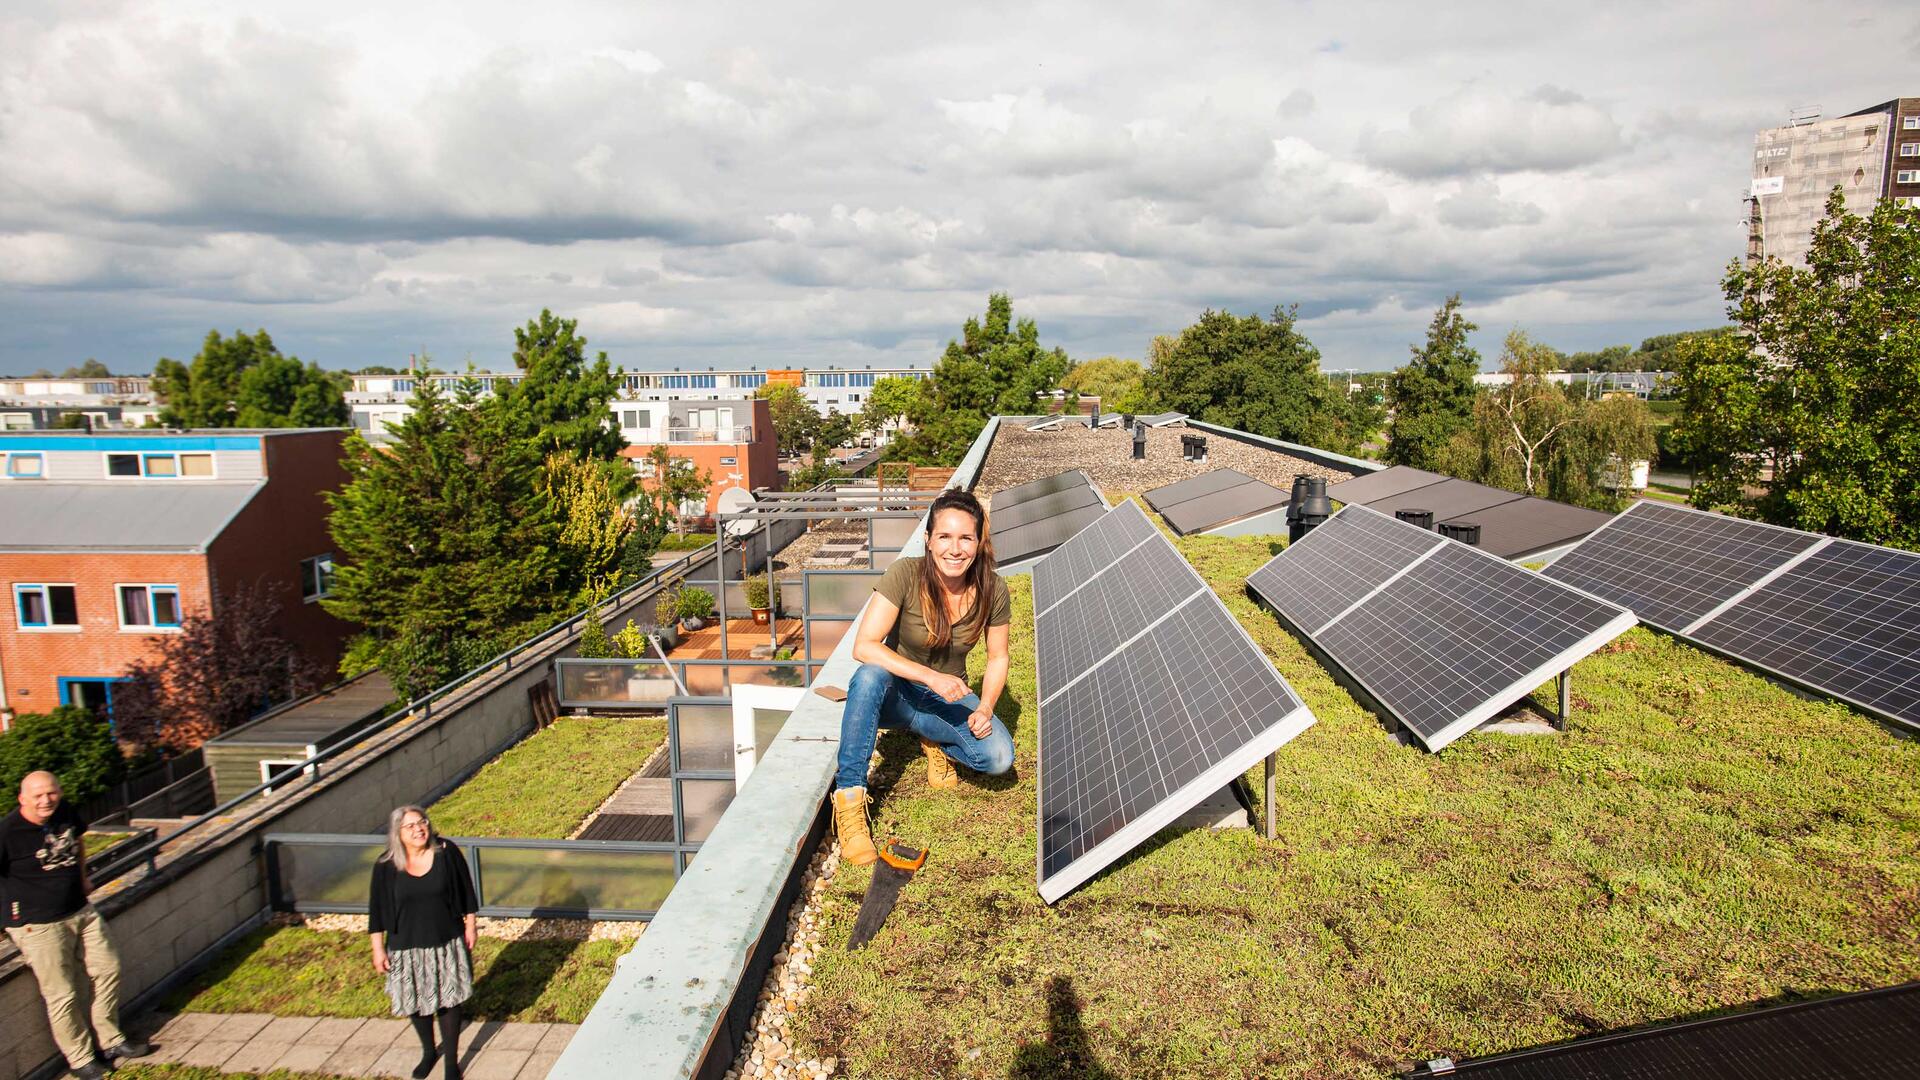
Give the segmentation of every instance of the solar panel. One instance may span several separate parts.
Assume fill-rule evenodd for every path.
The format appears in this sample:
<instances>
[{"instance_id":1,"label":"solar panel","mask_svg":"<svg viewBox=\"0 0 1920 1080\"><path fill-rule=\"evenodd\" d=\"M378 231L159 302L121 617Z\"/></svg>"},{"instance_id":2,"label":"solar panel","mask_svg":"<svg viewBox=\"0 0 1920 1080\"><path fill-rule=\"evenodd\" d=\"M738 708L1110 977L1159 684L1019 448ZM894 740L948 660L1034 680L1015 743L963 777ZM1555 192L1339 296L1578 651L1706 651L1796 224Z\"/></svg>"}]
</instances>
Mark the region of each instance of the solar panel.
<instances>
[{"instance_id":1,"label":"solar panel","mask_svg":"<svg viewBox=\"0 0 1920 1080\"><path fill-rule=\"evenodd\" d=\"M1368 503L1449 479L1445 475L1405 466L1394 466L1375 472L1365 473L1329 486L1327 494L1332 498L1343 503Z\"/></svg>"},{"instance_id":2,"label":"solar panel","mask_svg":"<svg viewBox=\"0 0 1920 1080\"><path fill-rule=\"evenodd\" d=\"M1429 750L1439 750L1634 625L1633 613L1477 550L1388 518L1364 506L1350 505L1249 577L1248 584Z\"/></svg>"},{"instance_id":3,"label":"solar panel","mask_svg":"<svg viewBox=\"0 0 1920 1080\"><path fill-rule=\"evenodd\" d=\"M1368 508L1391 517L1396 510L1419 509L1433 511L1435 523L1452 520L1458 516L1523 499L1518 493L1455 479L1446 479L1441 482L1364 503Z\"/></svg>"},{"instance_id":4,"label":"solar panel","mask_svg":"<svg viewBox=\"0 0 1920 1080\"><path fill-rule=\"evenodd\" d=\"M1002 565L1010 565L1047 554L1071 539L1084 528L1102 519L1107 513L1106 507L1097 500L1092 504L1003 531L995 528L990 534L996 562Z\"/></svg>"},{"instance_id":5,"label":"solar panel","mask_svg":"<svg viewBox=\"0 0 1920 1080\"><path fill-rule=\"evenodd\" d=\"M1019 502L1004 508L992 508L989 513L989 530L996 534L1005 529L1010 529L1086 506L1102 504L1099 494L1092 487L1076 486L1049 494Z\"/></svg>"},{"instance_id":6,"label":"solar panel","mask_svg":"<svg viewBox=\"0 0 1920 1080\"><path fill-rule=\"evenodd\" d=\"M1312 714L1256 648L1204 581L1130 501L1044 560L1036 571L1037 692L1040 726L1038 879L1042 899L1052 904L1311 725Z\"/></svg>"},{"instance_id":7,"label":"solar panel","mask_svg":"<svg viewBox=\"0 0 1920 1080\"><path fill-rule=\"evenodd\" d=\"M1168 412L1158 414L1141 416L1136 419L1150 427L1158 428L1178 423L1183 423L1189 419L1188 414L1177 412Z\"/></svg>"},{"instance_id":8,"label":"solar panel","mask_svg":"<svg viewBox=\"0 0 1920 1080\"><path fill-rule=\"evenodd\" d=\"M1222 467L1144 492L1141 497L1155 510L1163 512L1173 505L1251 482L1255 479L1232 468Z\"/></svg>"},{"instance_id":9,"label":"solar panel","mask_svg":"<svg viewBox=\"0 0 1920 1080\"><path fill-rule=\"evenodd\" d=\"M1163 510L1163 517L1176 533L1184 536L1216 528L1286 506L1291 495L1263 482L1255 480L1228 489L1182 502Z\"/></svg>"},{"instance_id":10,"label":"solar panel","mask_svg":"<svg viewBox=\"0 0 1920 1080\"><path fill-rule=\"evenodd\" d=\"M989 497L988 504L992 511L1002 511L1021 503L1077 487L1091 487L1090 477L1082 470L1072 469L995 492Z\"/></svg>"},{"instance_id":11,"label":"solar panel","mask_svg":"<svg viewBox=\"0 0 1920 1080\"><path fill-rule=\"evenodd\" d=\"M1900 986L1753 1010L1732 1015L1606 1035L1455 1064L1450 1075L1483 1080L1599 1080L1604 1077L1637 1080L1815 1080L1884 1080L1920 1076L1920 982ZM1440 1072L1416 1071L1410 1077L1442 1076Z\"/></svg>"},{"instance_id":12,"label":"solar panel","mask_svg":"<svg viewBox=\"0 0 1920 1080\"><path fill-rule=\"evenodd\" d=\"M1036 614L1044 611L1073 589L1086 583L1138 544L1154 535L1156 531L1143 513L1119 514L1108 512L1104 517L1086 526L1035 566L1033 573L1034 602Z\"/></svg>"},{"instance_id":13,"label":"solar panel","mask_svg":"<svg viewBox=\"0 0 1920 1080\"><path fill-rule=\"evenodd\" d=\"M1639 501L1544 570L1545 575L1630 607L1643 622L1680 634L1772 571L1814 546L1821 538L1810 534L1673 505Z\"/></svg>"},{"instance_id":14,"label":"solar panel","mask_svg":"<svg viewBox=\"0 0 1920 1080\"><path fill-rule=\"evenodd\" d=\"M1693 637L1712 648L1905 724L1920 727L1920 555L1840 539L1815 548L1801 561L1691 632Z\"/></svg>"},{"instance_id":15,"label":"solar panel","mask_svg":"<svg viewBox=\"0 0 1920 1080\"><path fill-rule=\"evenodd\" d=\"M1452 523L1478 525L1481 529L1479 548L1506 559L1521 559L1575 543L1611 520L1611 516L1603 512L1542 499L1523 499L1444 519Z\"/></svg>"}]
</instances>

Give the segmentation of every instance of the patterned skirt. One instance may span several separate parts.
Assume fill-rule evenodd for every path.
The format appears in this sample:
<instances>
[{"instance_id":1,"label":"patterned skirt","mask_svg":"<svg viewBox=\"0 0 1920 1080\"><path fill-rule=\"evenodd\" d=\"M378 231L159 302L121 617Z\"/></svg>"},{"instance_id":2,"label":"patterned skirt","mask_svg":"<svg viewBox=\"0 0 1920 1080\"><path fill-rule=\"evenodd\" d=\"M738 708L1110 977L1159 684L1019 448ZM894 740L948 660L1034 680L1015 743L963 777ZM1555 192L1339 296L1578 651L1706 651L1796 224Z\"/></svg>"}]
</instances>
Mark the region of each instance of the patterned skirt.
<instances>
[{"instance_id":1,"label":"patterned skirt","mask_svg":"<svg viewBox=\"0 0 1920 1080\"><path fill-rule=\"evenodd\" d=\"M390 951L386 988L395 1016L429 1015L464 1002L472 995L472 979L469 956L463 940L457 937L439 946Z\"/></svg>"}]
</instances>

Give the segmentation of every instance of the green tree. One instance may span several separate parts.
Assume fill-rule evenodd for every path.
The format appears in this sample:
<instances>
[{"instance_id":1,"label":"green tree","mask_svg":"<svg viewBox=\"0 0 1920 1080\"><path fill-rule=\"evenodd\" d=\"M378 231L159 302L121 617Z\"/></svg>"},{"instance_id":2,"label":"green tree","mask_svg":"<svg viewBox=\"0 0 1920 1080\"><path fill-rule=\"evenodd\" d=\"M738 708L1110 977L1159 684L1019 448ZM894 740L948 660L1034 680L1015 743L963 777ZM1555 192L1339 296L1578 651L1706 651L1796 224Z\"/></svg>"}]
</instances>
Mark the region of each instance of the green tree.
<instances>
[{"instance_id":1,"label":"green tree","mask_svg":"<svg viewBox=\"0 0 1920 1080\"><path fill-rule=\"evenodd\" d=\"M647 481L646 490L653 504L653 512L676 533L684 532L688 514L684 510L688 503L699 502L703 512L712 481L711 474L689 459L671 456L665 445L656 445L649 452L642 475Z\"/></svg>"},{"instance_id":2,"label":"green tree","mask_svg":"<svg viewBox=\"0 0 1920 1080\"><path fill-rule=\"evenodd\" d=\"M820 415L799 388L786 383L770 383L757 388L755 396L768 401L778 452L788 456L796 456L811 444L820 421Z\"/></svg>"},{"instance_id":3,"label":"green tree","mask_svg":"<svg viewBox=\"0 0 1920 1080\"><path fill-rule=\"evenodd\" d=\"M831 410L823 416L814 434L811 450L815 458L830 455L831 451L854 439L859 430L855 414L843 414Z\"/></svg>"},{"instance_id":4,"label":"green tree","mask_svg":"<svg viewBox=\"0 0 1920 1080\"><path fill-rule=\"evenodd\" d=\"M1146 378L1146 391L1162 406L1205 421L1275 438L1341 450L1343 444L1338 431L1334 393L1319 372L1319 351L1296 328L1296 309L1276 307L1268 319L1209 310L1183 331L1171 347L1157 357Z\"/></svg>"},{"instance_id":5,"label":"green tree","mask_svg":"<svg viewBox=\"0 0 1920 1080\"><path fill-rule=\"evenodd\" d=\"M1676 370L1686 410L1674 435L1694 458L1696 504L1728 506L1773 523L1878 543L1920 548L1920 385L1920 211L1883 198L1867 218L1846 211L1842 191L1834 188L1803 267L1774 260L1729 266L1723 285L1737 336L1682 343Z\"/></svg>"},{"instance_id":6,"label":"green tree","mask_svg":"<svg viewBox=\"0 0 1920 1080\"><path fill-rule=\"evenodd\" d=\"M926 380L900 376L878 378L868 395L861 415L860 428L878 435L889 422L917 422L925 417L931 405L931 399L928 392L930 385Z\"/></svg>"},{"instance_id":7,"label":"green tree","mask_svg":"<svg viewBox=\"0 0 1920 1080\"><path fill-rule=\"evenodd\" d=\"M1387 390L1395 411L1388 431L1387 459L1394 464L1432 470L1437 466L1442 449L1471 422L1476 393L1474 378L1482 361L1479 353L1468 343L1468 335L1479 328L1462 316L1460 295L1454 294L1436 311L1430 323L1425 345L1412 347L1412 361L1394 372Z\"/></svg>"},{"instance_id":8,"label":"green tree","mask_svg":"<svg viewBox=\"0 0 1920 1080\"><path fill-rule=\"evenodd\" d=\"M351 374L375 376L392 376L401 374L397 369L386 365L367 365L356 370Z\"/></svg>"},{"instance_id":9,"label":"green tree","mask_svg":"<svg viewBox=\"0 0 1920 1080\"><path fill-rule=\"evenodd\" d=\"M1061 386L1069 391L1100 397L1102 412L1116 412L1121 402L1131 400L1142 393L1146 377L1146 368L1138 361L1114 357L1103 357L1074 364L1062 380Z\"/></svg>"},{"instance_id":10,"label":"green tree","mask_svg":"<svg viewBox=\"0 0 1920 1080\"><path fill-rule=\"evenodd\" d=\"M159 418L166 425L184 427L270 427L345 426L349 414L344 400L345 378L281 354L264 329L250 336L240 331L226 339L216 330L210 332L190 365L166 358L158 360L152 378L152 390L163 405Z\"/></svg>"},{"instance_id":11,"label":"green tree","mask_svg":"<svg viewBox=\"0 0 1920 1080\"><path fill-rule=\"evenodd\" d=\"M1631 469L1634 462L1652 459L1655 451L1654 424L1647 404L1633 396L1617 396L1595 401L1581 400L1575 403L1577 419L1556 462L1547 493L1557 500L1614 511L1625 507L1630 494Z\"/></svg>"},{"instance_id":12,"label":"green tree","mask_svg":"<svg viewBox=\"0 0 1920 1080\"><path fill-rule=\"evenodd\" d=\"M576 605L596 604L622 585L623 557L636 521L618 493L624 479L613 472L625 466L577 459L563 453L549 454L542 473L546 496L555 503L561 523L558 541L568 577L581 583Z\"/></svg>"},{"instance_id":13,"label":"green tree","mask_svg":"<svg viewBox=\"0 0 1920 1080\"><path fill-rule=\"evenodd\" d=\"M1031 319L1014 320L1012 302L1007 294L990 294L985 319L968 318L959 340L950 341L934 372L923 418L915 418L916 432L889 445L887 457L927 465L957 465L992 414L1022 414L1033 410L1037 393L1057 388L1071 365L1063 349L1042 349L1037 324Z\"/></svg>"},{"instance_id":14,"label":"green tree","mask_svg":"<svg viewBox=\"0 0 1920 1080\"><path fill-rule=\"evenodd\" d=\"M62 378L102 378L111 377L112 373L105 364L94 358L89 358L77 366L70 367L63 372Z\"/></svg>"},{"instance_id":15,"label":"green tree","mask_svg":"<svg viewBox=\"0 0 1920 1080\"><path fill-rule=\"evenodd\" d=\"M577 333L577 320L558 318L544 308L538 318L515 330L514 362L526 377L495 391L509 428L516 437L537 439L540 451L562 450L584 460L616 461L625 441L608 408L620 390L620 372L610 366L606 353L600 351L591 362L586 356L587 339Z\"/></svg>"},{"instance_id":16,"label":"green tree","mask_svg":"<svg viewBox=\"0 0 1920 1080\"><path fill-rule=\"evenodd\" d=\"M411 400L412 413L393 429L388 447L376 450L356 434L349 437L343 462L350 477L347 486L329 495L332 532L342 558L336 565L332 596L321 602L334 614L367 627L369 638L349 652L354 662L382 666L405 695L420 696L554 617L581 588L561 547L562 509L541 488L543 460L540 434L524 435L496 398L482 398L477 381L467 378L447 401L433 380L420 380Z\"/></svg>"},{"instance_id":17,"label":"green tree","mask_svg":"<svg viewBox=\"0 0 1920 1080\"><path fill-rule=\"evenodd\" d=\"M49 713L19 715L6 735L0 737L0 788L17 793L21 780L30 772L47 770L60 779L66 801L82 804L108 791L126 775L127 764L107 720L81 706L59 706Z\"/></svg>"}]
</instances>

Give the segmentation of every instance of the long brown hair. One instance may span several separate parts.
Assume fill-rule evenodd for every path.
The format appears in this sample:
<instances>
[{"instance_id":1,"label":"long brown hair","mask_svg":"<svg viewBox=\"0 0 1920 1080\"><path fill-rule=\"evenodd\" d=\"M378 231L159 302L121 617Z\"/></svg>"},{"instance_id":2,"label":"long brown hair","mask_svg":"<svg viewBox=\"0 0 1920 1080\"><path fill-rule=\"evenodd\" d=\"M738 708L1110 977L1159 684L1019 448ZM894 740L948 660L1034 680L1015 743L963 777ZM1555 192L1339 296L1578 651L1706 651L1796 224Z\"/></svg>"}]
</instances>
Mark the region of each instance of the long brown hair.
<instances>
[{"instance_id":1,"label":"long brown hair","mask_svg":"<svg viewBox=\"0 0 1920 1080\"><path fill-rule=\"evenodd\" d=\"M973 606L977 611L981 604L991 602L989 588L993 579L995 562L986 526L987 514L978 499L969 492L953 489L944 492L933 501L927 517L927 542L930 548L934 524L942 510L954 509L964 511L973 518L978 542L975 559L965 574L967 586L973 593ZM927 645L940 648L950 641L952 630L945 603L940 597L944 590L936 564L930 549L921 560L919 585L923 618L928 630ZM970 638L965 644L970 648L978 639L986 623L984 613L975 622Z\"/></svg>"}]
</instances>

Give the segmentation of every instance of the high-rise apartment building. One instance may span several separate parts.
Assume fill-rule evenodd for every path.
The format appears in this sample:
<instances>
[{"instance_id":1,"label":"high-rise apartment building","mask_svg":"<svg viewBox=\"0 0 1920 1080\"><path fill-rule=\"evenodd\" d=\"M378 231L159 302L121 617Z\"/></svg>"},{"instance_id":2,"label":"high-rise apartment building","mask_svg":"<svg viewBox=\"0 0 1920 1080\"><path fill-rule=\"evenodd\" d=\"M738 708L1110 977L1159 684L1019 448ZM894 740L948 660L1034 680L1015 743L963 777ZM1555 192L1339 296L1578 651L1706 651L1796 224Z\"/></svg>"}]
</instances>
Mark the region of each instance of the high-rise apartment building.
<instances>
[{"instance_id":1,"label":"high-rise apartment building","mask_svg":"<svg viewBox=\"0 0 1920 1080\"><path fill-rule=\"evenodd\" d=\"M1815 111L1797 111L1785 126L1763 130L1755 135L1752 177L1748 199L1750 229L1748 259L1775 257L1794 265L1803 263L1830 191L1837 186L1843 190L1848 212L1866 216L1880 198L1893 198L1909 205L1920 205L1920 97L1902 97L1837 118L1821 119Z\"/></svg>"}]
</instances>

